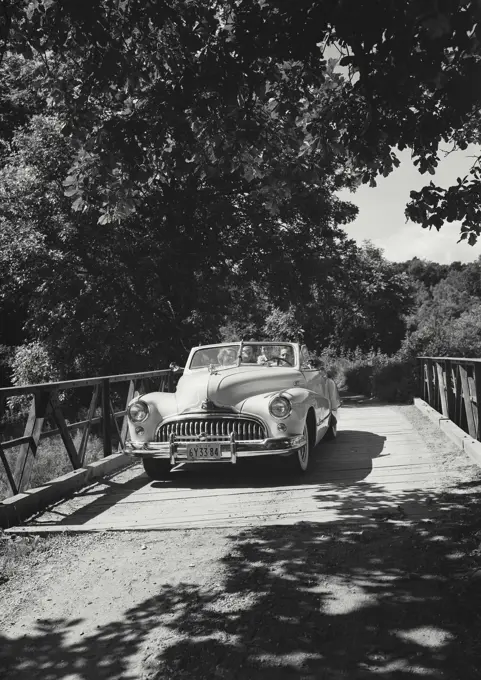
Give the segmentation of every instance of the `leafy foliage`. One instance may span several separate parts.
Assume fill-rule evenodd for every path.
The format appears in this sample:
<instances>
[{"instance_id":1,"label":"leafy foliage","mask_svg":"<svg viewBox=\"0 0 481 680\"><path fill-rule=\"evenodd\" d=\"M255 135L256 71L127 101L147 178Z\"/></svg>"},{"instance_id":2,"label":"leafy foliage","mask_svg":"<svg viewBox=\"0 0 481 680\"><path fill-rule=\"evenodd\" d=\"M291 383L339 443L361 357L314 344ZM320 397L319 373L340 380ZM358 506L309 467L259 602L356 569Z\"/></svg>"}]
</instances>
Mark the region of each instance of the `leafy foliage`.
<instances>
[{"instance_id":1,"label":"leafy foliage","mask_svg":"<svg viewBox=\"0 0 481 680\"><path fill-rule=\"evenodd\" d=\"M433 174L438 163L440 143L452 143L462 149L479 140L480 8L478 0L364 0L302 0L295 2L176 0L160 3L149 0L90 0L80 7L75 0L23 0L3 16L6 48L32 66L28 74L42 101L59 116L76 149L65 185L76 211L92 210L102 225L127 218L144 204L144 187L154 185L161 194L173 185L201 181L240 181L262 193L265 207L275 215L303 181L304 193L318 216L314 187L323 185L324 172L330 164L334 183L345 185L349 173L352 187L361 181L375 185L377 175L387 175L400 163L392 149L410 148L420 172ZM469 175L447 190L431 185L413 195L406 214L426 227L440 228L445 220L462 220L462 237L473 243L479 232L479 169L476 164ZM340 61L326 58L327 47L340 51ZM7 122L14 102L10 96L5 114ZM15 104L21 112L25 95ZM336 67L344 67L345 78Z\"/></svg>"},{"instance_id":2,"label":"leafy foliage","mask_svg":"<svg viewBox=\"0 0 481 680\"><path fill-rule=\"evenodd\" d=\"M403 350L407 355L453 356L476 357L481 356L480 306L481 302L481 260L465 265L454 263L449 267L445 277L428 287L421 281L414 311L406 320L408 333L403 345ZM411 263L407 263L407 271L411 268Z\"/></svg>"},{"instance_id":3,"label":"leafy foliage","mask_svg":"<svg viewBox=\"0 0 481 680\"><path fill-rule=\"evenodd\" d=\"M345 352L341 355L333 348L327 348L321 354L328 375L334 379L338 385L352 394L375 398L385 402L400 403L410 403L416 392L416 361L400 351L391 356L379 351L370 351L364 352L358 349L352 352Z\"/></svg>"},{"instance_id":4,"label":"leafy foliage","mask_svg":"<svg viewBox=\"0 0 481 680\"><path fill-rule=\"evenodd\" d=\"M389 263L369 243L359 249L341 229L357 214L354 206L336 199L336 192L389 174L399 163L393 148L410 148L421 173L435 171L440 142L452 141L462 148L477 139L478 76L479 4L471 0L453 2L356 0L302 0L295 2L183 0L88 0L80 5L73 0L27 0L2 5L3 58L0 65L0 311L10 322L0 341L10 346L38 341L64 376L156 368L174 358L181 362L190 344L230 337L302 337L312 349L397 351L409 322L412 346L427 346L424 337L440 338L439 316L479 299L479 280L470 279L468 298L452 293L449 310L431 291L446 275L426 266L419 299L431 326L413 315L415 265L407 272ZM468 194L464 180L446 196L431 186L412 199L412 218L437 229L447 216L463 220L463 233L472 241L478 230L478 208L474 205L478 176L473 172ZM328 59L326 49L337 47L342 59ZM453 319L473 336L458 313Z\"/></svg>"},{"instance_id":5,"label":"leafy foliage","mask_svg":"<svg viewBox=\"0 0 481 680\"><path fill-rule=\"evenodd\" d=\"M257 194L234 193L228 202L223 185L196 186L196 190L174 186L169 195L170 204L151 187L140 212L121 222L98 226L89 213L75 211L62 187L73 150L54 116L33 115L28 126L13 133L11 153L0 171L1 210L0 257L5 276L1 295L5 310L18 300L26 310L25 329L28 337L45 342L64 374L88 375L94 372L136 370L166 363L168 357L180 360L179 341L186 348L194 341L212 340L228 314L234 319L234 309L240 300L236 290L245 288L244 298L252 299L249 281L266 291L272 304L285 304L301 298L306 287L302 263L310 256L312 276L316 276L315 266L328 260L322 253L328 246L340 267L344 254L336 252L336 244L348 243L346 237L334 224L334 219L348 219L355 213L349 204L342 205L326 187L323 197L326 215L317 224L305 218L293 199L286 205L282 221L266 210ZM168 222L165 217L167 207L171 214Z\"/></svg>"},{"instance_id":6,"label":"leafy foliage","mask_svg":"<svg viewBox=\"0 0 481 680\"><path fill-rule=\"evenodd\" d=\"M19 347L12 361L13 379L13 384L18 386L36 384L51 381L58 379L58 370L55 366L53 361L46 348L40 342L36 341Z\"/></svg>"}]
</instances>

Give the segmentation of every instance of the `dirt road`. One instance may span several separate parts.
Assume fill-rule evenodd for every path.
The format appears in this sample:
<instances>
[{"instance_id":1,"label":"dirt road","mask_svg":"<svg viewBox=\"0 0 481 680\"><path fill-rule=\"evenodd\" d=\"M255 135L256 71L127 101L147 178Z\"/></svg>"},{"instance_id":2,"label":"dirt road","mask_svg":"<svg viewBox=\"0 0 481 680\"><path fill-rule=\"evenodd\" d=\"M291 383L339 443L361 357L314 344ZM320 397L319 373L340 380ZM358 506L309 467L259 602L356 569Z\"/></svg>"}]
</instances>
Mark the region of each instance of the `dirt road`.
<instances>
[{"instance_id":1,"label":"dirt road","mask_svg":"<svg viewBox=\"0 0 481 680\"><path fill-rule=\"evenodd\" d=\"M374 511L357 523L298 521L284 525L264 523L259 526L125 532L2 538L3 554L27 553L13 567L5 566L0 592L0 667L8 680L35 678L44 680L161 679L300 679L379 678L397 680L422 677L464 680L481 677L480 597L481 577L481 512L479 508L480 472L412 407L398 407L432 451L439 473L436 485L416 490L417 501L437 510L430 518L409 517L402 507L395 512ZM358 505L375 505L379 489L359 480L350 490Z\"/></svg>"}]
</instances>

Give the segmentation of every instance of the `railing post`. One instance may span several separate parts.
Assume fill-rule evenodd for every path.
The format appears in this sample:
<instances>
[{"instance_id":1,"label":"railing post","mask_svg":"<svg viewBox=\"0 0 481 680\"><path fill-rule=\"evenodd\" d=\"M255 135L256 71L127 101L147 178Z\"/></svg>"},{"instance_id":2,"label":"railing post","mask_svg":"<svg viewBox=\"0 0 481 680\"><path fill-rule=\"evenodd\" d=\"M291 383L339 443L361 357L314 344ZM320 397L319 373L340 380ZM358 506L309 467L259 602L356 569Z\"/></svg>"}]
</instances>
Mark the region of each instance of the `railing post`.
<instances>
[{"instance_id":1,"label":"railing post","mask_svg":"<svg viewBox=\"0 0 481 680\"><path fill-rule=\"evenodd\" d=\"M417 357L416 368L417 374L415 377L416 388L417 392L417 396L424 399L424 369L423 360Z\"/></svg>"},{"instance_id":2,"label":"railing post","mask_svg":"<svg viewBox=\"0 0 481 680\"><path fill-rule=\"evenodd\" d=\"M0 443L0 460L2 461L12 493L15 495L18 493L18 489L8 461Z\"/></svg>"},{"instance_id":3,"label":"railing post","mask_svg":"<svg viewBox=\"0 0 481 680\"><path fill-rule=\"evenodd\" d=\"M467 369L460 365L460 373L462 388L464 404L466 416L467 421L468 431L471 437L476 438L476 428L473 411L473 406L470 393L468 379Z\"/></svg>"},{"instance_id":4,"label":"railing post","mask_svg":"<svg viewBox=\"0 0 481 680\"><path fill-rule=\"evenodd\" d=\"M60 432L61 437L73 468L78 470L81 466L81 464L78 453L67 426L60 404L57 389L51 393L50 401L52 408L52 412L53 418Z\"/></svg>"},{"instance_id":5,"label":"railing post","mask_svg":"<svg viewBox=\"0 0 481 680\"><path fill-rule=\"evenodd\" d=\"M458 361L455 366L455 400L456 402L454 423L463 429L463 419L465 419L465 415L463 407L462 388L461 382L460 365Z\"/></svg>"},{"instance_id":6,"label":"railing post","mask_svg":"<svg viewBox=\"0 0 481 680\"><path fill-rule=\"evenodd\" d=\"M433 381L432 360L427 359L425 364L426 380L426 384L428 400L428 404L433 407L435 407L433 395Z\"/></svg>"},{"instance_id":7,"label":"railing post","mask_svg":"<svg viewBox=\"0 0 481 680\"><path fill-rule=\"evenodd\" d=\"M477 416L478 414L477 422L478 428L477 426L476 439L481 442L481 365L478 363L474 363L474 374L475 388L476 402Z\"/></svg>"},{"instance_id":8,"label":"railing post","mask_svg":"<svg viewBox=\"0 0 481 680\"><path fill-rule=\"evenodd\" d=\"M36 456L44 421L51 409L50 400L50 391L47 389L33 394L33 398L24 433L24 437L28 438L28 442L22 444L17 458L14 476L18 492L22 492L28 487Z\"/></svg>"},{"instance_id":9,"label":"railing post","mask_svg":"<svg viewBox=\"0 0 481 680\"><path fill-rule=\"evenodd\" d=\"M80 464L83 465L85 460L89 437L92 423L91 422L94 417L97 406L100 389L100 385L96 384L94 387L92 396L88 412L87 419L83 432L78 454L80 460Z\"/></svg>"},{"instance_id":10,"label":"railing post","mask_svg":"<svg viewBox=\"0 0 481 680\"><path fill-rule=\"evenodd\" d=\"M455 398L453 386L453 379L452 362L449 360L445 360L445 385L447 405L448 416L454 423L456 410L455 403Z\"/></svg>"},{"instance_id":11,"label":"railing post","mask_svg":"<svg viewBox=\"0 0 481 680\"><path fill-rule=\"evenodd\" d=\"M436 368L438 380L438 388L441 405L442 413L444 417L449 417L446 390L445 376L442 365L438 360L436 363Z\"/></svg>"},{"instance_id":12,"label":"railing post","mask_svg":"<svg viewBox=\"0 0 481 680\"><path fill-rule=\"evenodd\" d=\"M103 445L103 449L104 457L111 455L112 451L111 413L110 406L110 383L109 379L104 379L102 382L102 423Z\"/></svg>"}]
</instances>

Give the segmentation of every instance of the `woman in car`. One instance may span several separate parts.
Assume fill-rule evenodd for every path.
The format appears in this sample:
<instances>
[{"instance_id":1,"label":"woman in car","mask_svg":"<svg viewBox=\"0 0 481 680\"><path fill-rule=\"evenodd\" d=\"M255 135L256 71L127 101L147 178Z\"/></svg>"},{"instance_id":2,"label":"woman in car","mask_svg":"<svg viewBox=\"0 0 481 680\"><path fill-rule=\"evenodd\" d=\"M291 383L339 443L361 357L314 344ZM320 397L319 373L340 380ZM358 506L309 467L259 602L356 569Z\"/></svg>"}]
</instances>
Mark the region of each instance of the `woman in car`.
<instances>
[{"instance_id":1,"label":"woman in car","mask_svg":"<svg viewBox=\"0 0 481 680\"><path fill-rule=\"evenodd\" d=\"M261 348L261 352L257 359L257 363L259 364L263 364L267 363L270 359L271 354L272 356L272 351L270 347L266 346L262 346Z\"/></svg>"}]
</instances>

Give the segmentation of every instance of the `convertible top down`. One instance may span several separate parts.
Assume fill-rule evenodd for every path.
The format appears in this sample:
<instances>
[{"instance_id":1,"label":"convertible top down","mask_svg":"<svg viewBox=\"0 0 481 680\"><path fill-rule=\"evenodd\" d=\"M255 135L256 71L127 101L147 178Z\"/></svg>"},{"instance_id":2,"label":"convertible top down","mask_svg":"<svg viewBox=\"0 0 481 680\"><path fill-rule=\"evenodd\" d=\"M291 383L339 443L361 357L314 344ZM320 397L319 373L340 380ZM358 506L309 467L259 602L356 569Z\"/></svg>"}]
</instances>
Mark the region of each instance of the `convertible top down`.
<instances>
[{"instance_id":1,"label":"convertible top down","mask_svg":"<svg viewBox=\"0 0 481 680\"><path fill-rule=\"evenodd\" d=\"M251 341L216 344L195 347L191 350L182 376L174 393L157 392L136 396L128 407L130 441L126 443L126 453L141 459L148 475L155 479L165 478L173 466L181 462L198 463L226 462L235 463L240 457L269 456L287 456L295 469L302 472L307 471L313 448L322 439L336 437L340 401L337 388L333 380L327 377L319 361L311 358L305 345L283 342L255 342Z\"/></svg>"}]
</instances>

